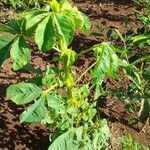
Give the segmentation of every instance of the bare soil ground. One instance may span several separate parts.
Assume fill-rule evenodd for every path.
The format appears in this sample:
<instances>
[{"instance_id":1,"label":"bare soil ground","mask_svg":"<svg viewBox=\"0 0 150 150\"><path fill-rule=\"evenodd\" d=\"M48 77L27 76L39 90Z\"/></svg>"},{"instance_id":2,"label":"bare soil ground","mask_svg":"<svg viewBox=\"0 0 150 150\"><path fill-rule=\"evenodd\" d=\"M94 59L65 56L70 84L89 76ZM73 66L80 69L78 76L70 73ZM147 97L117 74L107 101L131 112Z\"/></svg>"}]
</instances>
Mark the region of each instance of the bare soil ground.
<instances>
[{"instance_id":1,"label":"bare soil ground","mask_svg":"<svg viewBox=\"0 0 150 150\"><path fill-rule=\"evenodd\" d=\"M40 124L36 125L24 125L19 123L19 115L24 109L24 107L17 106L10 101L11 100L6 99L6 89L10 84L20 82L32 77L35 75L22 71L18 72L14 72L11 68L11 63L9 59L5 64L0 72L0 150L46 150L49 145L49 131L44 127ZM118 28L122 32L127 31L124 23L126 16L128 16L129 28L135 30L142 25L132 15L134 11L138 11L132 4L130 0L117 0L106 2L105 0L100 1L82 0L74 0L75 5L79 7L79 9L87 14L90 18L92 26L91 32L97 31L95 25L100 23L103 24L105 33L110 28ZM119 141L119 137L124 134L127 135L130 133L136 141L137 140L140 144L148 146L150 145L150 126L146 126L145 130L143 132L139 132L139 131L143 124L138 124L133 127L128 124L128 120L135 116L131 115L127 110L122 102L117 99L113 97L107 97L103 99L104 104L101 106L99 108L103 118L107 118L110 122L110 127L112 135L111 142L111 149L116 150L120 150ZM86 37L82 35L78 34L75 37L71 47L79 52L80 51L91 46L96 43L99 43L106 40L104 36L97 39L93 36L89 35ZM51 61L51 53L44 54L37 51L36 47L31 43L32 51L32 63L36 68L40 68L44 70L46 65L54 65ZM0 2L0 22L5 23L9 20L15 17L16 13L13 9L4 8L4 7ZM80 59L75 65L77 71L79 75L86 69L89 64L93 59L91 55L87 55ZM109 88L115 86L116 83L110 79L106 79L106 86ZM117 83L123 87L128 83L124 77L121 82ZM91 78L87 75L83 82L86 82Z\"/></svg>"}]
</instances>

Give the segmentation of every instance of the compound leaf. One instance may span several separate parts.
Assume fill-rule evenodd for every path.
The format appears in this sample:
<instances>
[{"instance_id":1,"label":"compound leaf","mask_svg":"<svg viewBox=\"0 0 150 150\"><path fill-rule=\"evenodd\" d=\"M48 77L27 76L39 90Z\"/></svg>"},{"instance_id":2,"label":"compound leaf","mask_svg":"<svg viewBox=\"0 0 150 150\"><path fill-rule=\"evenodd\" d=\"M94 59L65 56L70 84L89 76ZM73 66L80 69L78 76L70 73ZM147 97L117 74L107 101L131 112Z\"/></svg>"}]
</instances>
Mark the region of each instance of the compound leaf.
<instances>
[{"instance_id":1,"label":"compound leaf","mask_svg":"<svg viewBox=\"0 0 150 150\"><path fill-rule=\"evenodd\" d=\"M111 76L115 77L117 75L117 71L119 67L120 66L122 65L121 61L115 53L114 47L109 43L103 43L101 44L95 46L97 47L94 47L94 49L97 59L97 63L92 73L93 78L96 78L97 83L98 82L102 82L104 78L105 74L109 74Z\"/></svg>"},{"instance_id":2,"label":"compound leaf","mask_svg":"<svg viewBox=\"0 0 150 150\"><path fill-rule=\"evenodd\" d=\"M93 50L95 51L96 59L97 57L97 62L95 67L93 71L92 72L93 82L97 85L97 84L101 85L106 74L107 74L112 77L116 78L118 77L117 75L117 71L119 67L124 65L122 59L121 61L115 53L115 47L114 47L109 43L105 42L100 44L99 44L94 47ZM96 93L95 93L97 96L95 96L95 99L98 98L98 94L99 93L98 91L100 90L96 89ZM98 87L99 87L99 86L95 86Z\"/></svg>"}]
</instances>

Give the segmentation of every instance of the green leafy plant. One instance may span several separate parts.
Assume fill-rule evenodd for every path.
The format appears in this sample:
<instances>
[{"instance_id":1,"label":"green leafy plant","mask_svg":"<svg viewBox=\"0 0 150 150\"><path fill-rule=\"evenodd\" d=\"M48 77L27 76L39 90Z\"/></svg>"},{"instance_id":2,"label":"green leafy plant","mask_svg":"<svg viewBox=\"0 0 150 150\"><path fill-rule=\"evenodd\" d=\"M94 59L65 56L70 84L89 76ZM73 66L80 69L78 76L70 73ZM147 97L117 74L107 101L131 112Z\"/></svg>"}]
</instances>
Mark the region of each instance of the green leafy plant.
<instances>
[{"instance_id":1,"label":"green leafy plant","mask_svg":"<svg viewBox=\"0 0 150 150\"><path fill-rule=\"evenodd\" d=\"M53 49L58 52L58 56L56 60L62 65L62 68L54 67L52 68L48 66L46 71L42 75L24 82L9 86L7 90L7 97L9 98L18 105L28 104L28 108L20 115L20 122L23 123L42 122L48 127L53 129L53 132L50 138L51 143L49 149L62 149L66 150L71 148L76 149L104 149L108 147L108 141L110 137L109 129L106 120L99 120L98 113L96 109L96 100L101 94L101 86L106 74L118 79L117 72L118 68L124 65L123 60L119 59L116 53L117 49L110 43L105 42L94 46L88 50L82 51L82 53L78 54L68 47L72 41L75 29L78 28L81 32L86 34L90 27L88 19L84 14L78 11L76 7L72 7L68 1L62 1L59 3L55 0L53 0L46 9L29 11L24 13L15 23L19 24L17 30L21 32L14 32L13 26L1 24L1 31L12 33L16 33L16 36L10 40L10 33L8 39L4 40L1 50L3 54L3 49L9 46L10 54L14 61L12 69L17 70L23 67L29 63L29 48L26 48L28 44L23 44L28 37L34 36L35 42L40 50L44 52ZM77 79L75 77L75 73L72 68L72 66L78 58L80 56L89 51L93 51L97 60ZM93 79L90 84L82 85L78 84L84 75L91 70L91 75ZM88 98L92 89L96 92L91 103ZM18 54L20 59L15 59ZM26 58L23 62L21 57ZM3 57L3 63L4 62L6 57Z\"/></svg>"},{"instance_id":2,"label":"green leafy plant","mask_svg":"<svg viewBox=\"0 0 150 150\"><path fill-rule=\"evenodd\" d=\"M117 30L115 30L118 36L123 43L123 50L119 51L120 57L126 59L127 63L128 62L125 68L123 68L124 72L124 73L129 80L130 82L126 91L122 89L112 89L111 92L113 93L108 93L116 96L125 103L126 107L128 108L129 112L134 113L138 111L139 111L139 116L136 120L136 122L141 121L141 122L145 122L149 117L150 113L149 112L150 105L149 104L149 100L148 100L150 97L148 93L149 93L149 89L147 87L149 86L149 82L150 78L148 77L148 73L146 68L149 66L149 60L150 56L148 52L142 53L136 60L132 60L135 56L135 55L138 51L137 49L141 50L143 48L148 49L149 32L145 32L144 34L133 35L128 37L123 35ZM140 105L140 110L136 108L139 108Z\"/></svg>"},{"instance_id":3,"label":"green leafy plant","mask_svg":"<svg viewBox=\"0 0 150 150\"><path fill-rule=\"evenodd\" d=\"M130 134L127 136L123 136L121 139L121 144L122 150L142 150L140 149L145 150L149 150L149 148L142 145L141 145L134 140Z\"/></svg>"},{"instance_id":4,"label":"green leafy plant","mask_svg":"<svg viewBox=\"0 0 150 150\"><path fill-rule=\"evenodd\" d=\"M99 120L97 115L96 106L96 101L90 102L87 100L90 95L90 91L94 85L96 96L94 96L94 101L100 94L99 90L103 81L105 74L108 74L112 76L115 76L118 68L122 63L115 53L114 48L110 43L102 43L90 48L94 51L97 58L97 61L94 63L75 81L74 73L71 67L77 58L77 54L70 49L62 49L60 54L60 58L59 60L63 67L61 70L55 67L53 68L48 67L44 75L33 79L24 83L20 83L13 85L9 86L7 90L7 97L13 100L16 104L21 105L25 104L30 103L30 105L20 116L20 121L29 123L41 121L48 127L53 129L53 133L50 139L53 142L49 149L54 149L59 147L62 149L70 149L72 146L75 149L102 149L108 147L108 141L110 136L109 129L105 120ZM78 83L82 78L88 70L92 69L92 74L93 80L91 81L92 85L89 87L90 83L86 85L82 85L78 86L77 82ZM108 61L107 66L101 65L100 61L101 62L106 61L106 56ZM62 138L66 145L62 144ZM63 91L61 94L59 90Z\"/></svg>"},{"instance_id":5,"label":"green leafy plant","mask_svg":"<svg viewBox=\"0 0 150 150\"><path fill-rule=\"evenodd\" d=\"M138 20L139 20L143 23L144 27L143 27L144 29L144 33L141 34L134 37L133 38L133 42L137 44L146 43L149 45L150 45L150 0L147 0L143 1L136 1L136 3L144 9L144 14L142 15L136 12L135 14Z\"/></svg>"},{"instance_id":6,"label":"green leafy plant","mask_svg":"<svg viewBox=\"0 0 150 150\"><path fill-rule=\"evenodd\" d=\"M123 96L126 103L130 105L130 108L131 112L135 112L136 110L137 105L135 104L138 102L140 102L140 107L141 105L139 112L139 120L142 122L147 122L148 118L149 120L150 113L149 108L150 110L149 98L150 100L149 89L149 83L150 79L149 74L147 70L149 67L150 56L148 51L149 51L150 30L149 25L149 17L150 5L149 0L145 0L147 1L138 1L140 6L141 4L144 9L145 9L145 14L143 15L136 14L136 16L139 20L143 22L144 26L141 30L139 30L137 35L133 35L127 40L127 44L125 44L127 48L127 50L133 51L134 54L136 49L137 52L139 48L140 50L145 49L146 49L146 52L142 53L141 52L140 58L138 58L134 61L129 63L131 64L126 69L128 77L132 82L133 83L129 85L128 92ZM133 55L131 55L131 58L135 56ZM127 54L128 59L130 59L130 58ZM139 66L141 67L136 67Z\"/></svg>"},{"instance_id":7,"label":"green leafy plant","mask_svg":"<svg viewBox=\"0 0 150 150\"><path fill-rule=\"evenodd\" d=\"M150 0L134 0L135 3L139 6L143 8L145 13L149 16L150 8ZM143 22L145 20L144 18ZM144 17L146 17L145 15ZM148 16L148 18L149 18L149 17Z\"/></svg>"},{"instance_id":8,"label":"green leafy plant","mask_svg":"<svg viewBox=\"0 0 150 150\"><path fill-rule=\"evenodd\" d=\"M42 4L44 4L45 1L43 0L3 0L1 1L5 4L13 5L12 6L16 8L16 7L20 7L31 6L29 5L34 6L38 6Z\"/></svg>"},{"instance_id":9,"label":"green leafy plant","mask_svg":"<svg viewBox=\"0 0 150 150\"><path fill-rule=\"evenodd\" d=\"M77 27L79 29L84 33L88 32L90 25L87 17L82 13L75 7L73 7L70 3L66 1L62 1L61 3L56 2L58 1L52 0L54 1L50 2L47 9L42 9L32 10L28 12L25 12L24 15L16 20L12 21L6 25L2 24L0 24L0 31L5 33L5 34L0 36L1 45L0 43L0 55L1 53L0 63L1 67L7 58L11 57L13 61L13 69L15 70L19 70L30 62L30 54L29 47L26 41L26 39L27 39L31 38L34 33L34 38L36 43L41 51L47 51L53 49L57 50L59 47L63 47L63 45L68 46L71 42L73 39L74 32ZM7 31L8 34L6 34Z\"/></svg>"},{"instance_id":10,"label":"green leafy plant","mask_svg":"<svg viewBox=\"0 0 150 150\"><path fill-rule=\"evenodd\" d=\"M107 32L109 40L111 40L115 43L122 42L121 46L121 50L118 49L117 53L119 54L119 58L124 59L128 62L126 62L126 67L123 68L124 72L124 73L129 80L131 82L129 83L127 91L125 91L121 89L113 89L110 93L108 90L108 95L113 94L123 101L130 112L134 113L139 110L139 118L138 118L141 122L146 121L149 117L149 111L150 107L149 102L149 87L148 89L149 83L149 79L150 81L149 74L146 68L149 68L149 61L150 55L148 51L149 51L150 38L149 17L150 12L149 14L150 9L149 4L150 4L149 0L145 0L147 1L137 1L139 6L140 4L144 10L145 14L143 15L136 13L136 18L142 22L144 26L136 31L128 31L124 33L121 33L118 29L110 30ZM140 109L141 110L137 109L141 105ZM140 52L144 50L145 48L145 52ZM136 56L136 61L135 59Z\"/></svg>"},{"instance_id":11,"label":"green leafy plant","mask_svg":"<svg viewBox=\"0 0 150 150\"><path fill-rule=\"evenodd\" d=\"M108 147L108 141L110 137L109 129L106 120L99 120L97 115L96 106L96 100L90 103L88 99L91 90L90 83L85 85L79 85L77 84L86 73L92 69L93 69L92 73L93 79L97 80L98 83L93 80L93 85L100 86L106 73L113 75L114 73L110 61L114 63L116 72L120 64L113 59L119 59L115 53L115 50L110 43L103 43L90 48L94 51L97 61L84 72L79 79L75 80L75 73L72 68L72 66L78 57L77 53L68 47L73 39L74 31L77 27L82 32L86 34L90 26L88 19L85 15L78 11L76 7L72 7L68 1L62 1L59 3L55 0L53 0L46 9L40 10L34 10L29 12L25 12L17 21L12 21L20 25L16 32L14 30L13 25L1 25L1 31L11 33L17 33L10 40L10 33L8 38L4 38L1 48L2 55L5 48L9 47L11 57L13 58L13 69L17 70L23 67L29 63L29 49L25 43L25 39L34 35L35 42L41 51L47 51L53 49L57 51L58 53L57 61L62 65L62 68L47 66L47 70L41 75L29 80L30 81L23 82L9 86L7 90L7 97L9 98L18 105L28 104L28 106L24 112L20 116L20 122L25 123L42 122L48 127L53 129L53 132L50 137L51 144L49 149L62 149L66 150L71 148L76 149L103 149ZM101 66L100 61L106 60L106 56L110 58L107 66ZM4 53L2 64L3 64L6 58ZM22 63L22 58L26 58ZM101 78L97 79L100 74ZM19 53L19 59L15 59L18 58Z\"/></svg>"},{"instance_id":12,"label":"green leafy plant","mask_svg":"<svg viewBox=\"0 0 150 150\"><path fill-rule=\"evenodd\" d=\"M61 150L92 149L96 150L101 149L107 149L109 146L110 131L106 120L99 118L99 114L96 103L98 98L102 95L104 91L102 87L102 84L106 75L107 75L115 79L119 79L118 71L121 66L129 78L140 92L139 92L143 98L144 91L141 87L141 75L143 75L142 69L139 75L138 70L135 65L140 61L130 64L128 58L126 40L117 29L116 32L120 38L124 43L124 50L122 54L121 50L109 42L105 42L95 45L88 49L83 51L79 54L69 47L73 39L75 30L78 29L82 33L87 34L90 28L89 18L66 0L59 1L53 0L47 3L46 7L40 9L36 9L24 12L19 18L5 25L0 24L0 31L3 33L0 37L0 65L2 66L7 59L11 56L13 63L12 67L15 71L27 66L30 62L31 55L27 41L29 39L33 39L41 52L53 52L50 50L55 50L58 56L52 59L58 62L60 67L53 67L47 66L46 70L35 77L29 80L9 86L7 90L7 97L18 105L23 105L27 104L28 107L25 110L20 116L20 123L26 123L41 122L51 129L50 140L51 144L49 148L50 150L61 149ZM74 64L81 56L91 51L93 52L96 61L90 65L77 79L76 77L76 72L73 67ZM90 71L92 79L86 84L80 84L80 82L86 74L86 73ZM142 108L146 106L144 101ZM147 76L148 72L143 74ZM135 44L133 40L131 44Z\"/></svg>"}]
</instances>

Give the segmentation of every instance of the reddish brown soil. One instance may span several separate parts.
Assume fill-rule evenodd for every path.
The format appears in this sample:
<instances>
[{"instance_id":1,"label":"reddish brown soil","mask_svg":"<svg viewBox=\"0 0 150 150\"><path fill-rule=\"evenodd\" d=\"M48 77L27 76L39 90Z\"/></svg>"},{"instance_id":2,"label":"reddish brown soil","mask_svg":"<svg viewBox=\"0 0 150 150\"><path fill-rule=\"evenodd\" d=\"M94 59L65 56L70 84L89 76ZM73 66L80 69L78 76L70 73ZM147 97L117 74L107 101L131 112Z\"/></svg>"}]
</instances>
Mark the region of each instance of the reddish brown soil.
<instances>
[{"instance_id":1,"label":"reddish brown soil","mask_svg":"<svg viewBox=\"0 0 150 150\"><path fill-rule=\"evenodd\" d=\"M12 71L11 67L11 63L9 60L3 67L0 73L0 149L17 150L27 149L36 150L46 150L49 144L49 134L47 130L40 124L36 125L24 125L19 123L19 115L24 109L24 107L17 106L10 101L6 99L6 89L10 84L25 80L34 76L24 71L18 72ZM108 31L108 29L116 27L122 32L126 31L126 28L124 24L124 21L127 15L128 16L129 24L129 28L134 30L141 26L139 22L135 20L134 16L132 15L134 11L136 11L129 0L117 0L111 1L114 3L105 3L105 0L102 0L103 2L101 6L99 1L83 0L74 0L75 4L79 7L79 9L86 13L90 18L92 26L91 32L96 31L95 25L101 22L104 26L104 32ZM122 102L117 99L113 97L108 97L100 100L103 100L103 105L98 107L102 115L101 118L107 118L110 122L110 127L112 135L111 142L110 140L111 145L110 149L119 150L119 137L124 134L126 135L130 133L138 142L147 146L150 145L150 126L146 126L145 130L140 133L139 131L142 125L143 124L137 124L135 127L128 125L128 120L135 116L131 115L127 110ZM96 43L101 42L107 38L103 36L98 39L90 35L86 37L81 35L76 35L71 47L79 52L83 49L87 48ZM43 54L38 51L32 45L32 64L37 68L45 69L45 65L48 64L53 65L51 61L51 54ZM89 54L79 60L75 65L75 67L79 75L81 74L93 60L93 57ZM9 19L13 17L15 14L13 10L5 9L0 4L0 22L5 22ZM121 83L116 83L110 80L107 83L108 88L112 86L122 85L125 86L125 80L123 78ZM83 82L86 82L91 78L87 75Z\"/></svg>"}]
</instances>

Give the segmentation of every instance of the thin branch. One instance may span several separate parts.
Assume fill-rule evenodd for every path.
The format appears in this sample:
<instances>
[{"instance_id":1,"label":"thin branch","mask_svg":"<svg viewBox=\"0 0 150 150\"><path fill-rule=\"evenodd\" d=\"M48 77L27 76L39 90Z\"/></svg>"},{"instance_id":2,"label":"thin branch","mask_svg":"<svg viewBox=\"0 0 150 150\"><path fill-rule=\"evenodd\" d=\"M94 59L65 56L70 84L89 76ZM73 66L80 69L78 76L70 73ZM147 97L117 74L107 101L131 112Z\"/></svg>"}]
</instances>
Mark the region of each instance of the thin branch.
<instances>
[{"instance_id":1,"label":"thin branch","mask_svg":"<svg viewBox=\"0 0 150 150\"><path fill-rule=\"evenodd\" d=\"M77 84L88 71L95 66L97 62L94 62L90 67L86 69L80 77L76 80L75 84Z\"/></svg>"}]
</instances>

